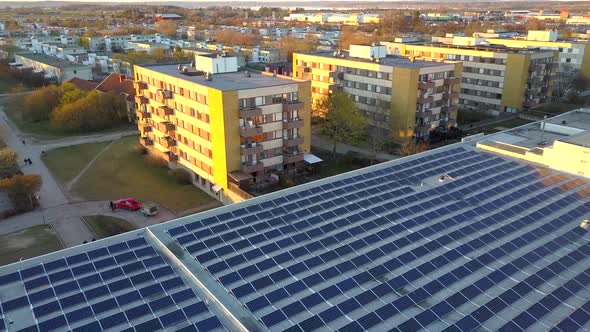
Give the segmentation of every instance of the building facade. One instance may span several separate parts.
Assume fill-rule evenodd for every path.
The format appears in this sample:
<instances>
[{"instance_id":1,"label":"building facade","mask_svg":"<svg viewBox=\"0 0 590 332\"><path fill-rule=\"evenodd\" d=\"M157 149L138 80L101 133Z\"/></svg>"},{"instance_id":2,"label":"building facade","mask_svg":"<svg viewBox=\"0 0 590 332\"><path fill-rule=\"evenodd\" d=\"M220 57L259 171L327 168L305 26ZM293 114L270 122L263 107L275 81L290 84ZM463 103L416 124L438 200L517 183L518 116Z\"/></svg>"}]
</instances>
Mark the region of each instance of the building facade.
<instances>
[{"instance_id":1,"label":"building facade","mask_svg":"<svg viewBox=\"0 0 590 332\"><path fill-rule=\"evenodd\" d=\"M425 44L381 43L386 46L389 52L400 54L404 56L423 59L441 59L459 61L463 63L459 104L462 108L495 112L517 112L524 109L534 108L552 101L552 91L557 69L557 52L551 51L506 48L502 46L492 47L478 46L435 44Z\"/></svg>"},{"instance_id":2,"label":"building facade","mask_svg":"<svg viewBox=\"0 0 590 332\"><path fill-rule=\"evenodd\" d=\"M460 63L449 62L415 61L401 57L386 56L385 46L351 45L350 50L335 53L327 52L318 52L302 54L296 53L293 59L293 73L295 77L312 80L312 98L315 103L333 91L341 90L350 95L358 107L369 119L371 125L389 135L394 139L402 139L411 137L428 138L430 131L438 127L455 127L456 120L459 80L461 72Z\"/></svg>"},{"instance_id":3,"label":"building facade","mask_svg":"<svg viewBox=\"0 0 590 332\"><path fill-rule=\"evenodd\" d=\"M173 65L135 66L135 83L141 141L151 152L159 154L174 168L182 167L192 174L194 184L225 202L242 200L248 196L240 189L245 186L277 179L280 173L294 174L303 166L303 154L310 151L310 83L292 78L233 71L223 71L215 66L216 62L205 56L195 56L195 66L202 70ZM207 63L212 66L208 71L203 70ZM236 70L228 65L226 70Z\"/></svg>"},{"instance_id":4,"label":"building facade","mask_svg":"<svg viewBox=\"0 0 590 332\"><path fill-rule=\"evenodd\" d=\"M34 72L43 73L47 80L57 83L61 83L75 77L86 80L92 80L93 78L92 71L90 66L71 62L67 60L61 59L43 54L27 53L15 54L15 66L21 70L29 68Z\"/></svg>"}]
</instances>

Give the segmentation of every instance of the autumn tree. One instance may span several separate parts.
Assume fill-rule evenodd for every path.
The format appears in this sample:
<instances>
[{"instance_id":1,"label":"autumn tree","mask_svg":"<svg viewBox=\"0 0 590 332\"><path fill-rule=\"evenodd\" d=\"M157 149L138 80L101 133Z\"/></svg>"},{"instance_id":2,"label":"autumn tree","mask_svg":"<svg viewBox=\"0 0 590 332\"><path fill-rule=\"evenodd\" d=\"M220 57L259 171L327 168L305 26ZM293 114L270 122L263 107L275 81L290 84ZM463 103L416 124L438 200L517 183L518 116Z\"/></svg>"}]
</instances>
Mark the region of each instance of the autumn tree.
<instances>
[{"instance_id":1,"label":"autumn tree","mask_svg":"<svg viewBox=\"0 0 590 332\"><path fill-rule=\"evenodd\" d=\"M20 170L17 161L17 155L15 151L7 147L2 147L4 148L0 148L0 179L11 177L17 174Z\"/></svg>"},{"instance_id":2,"label":"autumn tree","mask_svg":"<svg viewBox=\"0 0 590 332\"><path fill-rule=\"evenodd\" d=\"M170 35L168 36L176 35L178 27L176 23L170 20L161 20L156 23L155 27L157 32L162 34L165 35Z\"/></svg>"},{"instance_id":3,"label":"autumn tree","mask_svg":"<svg viewBox=\"0 0 590 332\"><path fill-rule=\"evenodd\" d=\"M408 139L400 146L399 153L400 156L407 156L422 152L429 150L429 146L427 142L417 142L413 139Z\"/></svg>"},{"instance_id":4,"label":"autumn tree","mask_svg":"<svg viewBox=\"0 0 590 332\"><path fill-rule=\"evenodd\" d=\"M324 116L320 125L322 134L331 140L333 145L332 151L336 155L336 148L338 143L348 143L360 139L363 135L368 124L366 118L361 114L356 105L349 95L341 91L337 91L329 95L319 102L324 110Z\"/></svg>"},{"instance_id":5,"label":"autumn tree","mask_svg":"<svg viewBox=\"0 0 590 332\"><path fill-rule=\"evenodd\" d=\"M279 47L281 55L286 57L288 61L291 61L293 53L298 52L306 52L311 51L316 49L317 45L317 41L308 39L298 39L292 36L285 36L280 39L279 43Z\"/></svg>"},{"instance_id":6,"label":"autumn tree","mask_svg":"<svg viewBox=\"0 0 590 332\"><path fill-rule=\"evenodd\" d=\"M238 45L253 46L259 44L261 41L261 36L257 34L245 33L246 34L235 31L229 30L221 30L216 33L216 40L221 43L229 45Z\"/></svg>"},{"instance_id":7,"label":"autumn tree","mask_svg":"<svg viewBox=\"0 0 590 332\"><path fill-rule=\"evenodd\" d=\"M38 204L37 197L37 193L40 189L42 185L42 180L40 175L30 174L25 175L18 175L0 180L0 190L6 192L11 200L17 212L21 212L33 210Z\"/></svg>"},{"instance_id":8,"label":"autumn tree","mask_svg":"<svg viewBox=\"0 0 590 332\"><path fill-rule=\"evenodd\" d=\"M359 31L355 31L351 29L343 29L339 41L339 45L341 49L349 49L350 45L370 44L376 41L375 36L364 33Z\"/></svg>"},{"instance_id":9,"label":"autumn tree","mask_svg":"<svg viewBox=\"0 0 590 332\"><path fill-rule=\"evenodd\" d=\"M31 122L38 122L48 119L53 108L57 106L60 102L62 91L58 86L52 85L36 90L24 98L22 109L22 116L23 120Z\"/></svg>"},{"instance_id":10,"label":"autumn tree","mask_svg":"<svg viewBox=\"0 0 590 332\"><path fill-rule=\"evenodd\" d=\"M52 125L60 129L73 132L77 132L90 131L108 128L117 122L121 121L127 117L126 105L122 98L117 94L103 93L96 91L92 91L82 98L68 104L64 104L54 110L51 115L51 121Z\"/></svg>"},{"instance_id":11,"label":"autumn tree","mask_svg":"<svg viewBox=\"0 0 590 332\"><path fill-rule=\"evenodd\" d=\"M388 35L394 37L398 35L399 33L407 31L407 22L405 17L403 13L398 11L389 11L385 12L381 26L381 31L382 29L384 35Z\"/></svg>"},{"instance_id":12,"label":"autumn tree","mask_svg":"<svg viewBox=\"0 0 590 332\"><path fill-rule=\"evenodd\" d=\"M64 82L61 86L62 91L60 99L60 105L63 105L71 103L76 101L86 96L86 92L80 89L73 84L69 82Z\"/></svg>"}]
</instances>

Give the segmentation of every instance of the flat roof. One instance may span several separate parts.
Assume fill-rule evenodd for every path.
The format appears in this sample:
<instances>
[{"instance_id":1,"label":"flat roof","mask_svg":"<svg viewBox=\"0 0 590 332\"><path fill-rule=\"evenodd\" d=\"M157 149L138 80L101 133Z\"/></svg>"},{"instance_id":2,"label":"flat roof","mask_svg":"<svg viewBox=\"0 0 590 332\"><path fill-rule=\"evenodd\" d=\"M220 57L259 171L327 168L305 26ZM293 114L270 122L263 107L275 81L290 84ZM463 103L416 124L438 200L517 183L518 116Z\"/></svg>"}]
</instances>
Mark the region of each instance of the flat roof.
<instances>
[{"instance_id":1,"label":"flat roof","mask_svg":"<svg viewBox=\"0 0 590 332\"><path fill-rule=\"evenodd\" d=\"M590 132L590 110L579 109L546 119L546 123L554 126L546 126L546 130L542 130L541 126L541 122L535 122L504 131L497 134L487 135L486 139L519 146L531 149L541 147L552 145L554 141L560 141L569 142L573 144L584 145ZM544 143L540 143L543 139Z\"/></svg>"},{"instance_id":2,"label":"flat roof","mask_svg":"<svg viewBox=\"0 0 590 332\"><path fill-rule=\"evenodd\" d=\"M516 53L528 53L526 54L541 53L551 52L553 51L544 50L537 48L518 48L510 47L500 44L480 45L474 46L460 45L446 44L444 43L426 42L421 43L417 42L412 43L403 43L403 44L420 46L435 47L445 48L452 49L462 49L478 51L491 52ZM476 37L465 37L468 38L478 38Z\"/></svg>"},{"instance_id":3,"label":"flat roof","mask_svg":"<svg viewBox=\"0 0 590 332\"><path fill-rule=\"evenodd\" d=\"M15 55L21 56L28 59L51 66L59 68L86 68L90 69L90 66L71 62L68 60L63 59L38 53L18 53Z\"/></svg>"},{"instance_id":4,"label":"flat roof","mask_svg":"<svg viewBox=\"0 0 590 332\"><path fill-rule=\"evenodd\" d=\"M264 75L250 71L250 77L246 77L245 71L233 72L229 73L213 74L213 81L207 81L203 75L192 76L181 73L177 68L178 64L154 64L152 65L141 65L139 66L150 70L204 86L221 91L229 91L261 88L285 85L295 84L303 81L292 78L274 77L271 75Z\"/></svg>"},{"instance_id":5,"label":"flat roof","mask_svg":"<svg viewBox=\"0 0 590 332\"><path fill-rule=\"evenodd\" d=\"M395 56L389 55L383 58L380 58L378 63L369 59L362 58L356 57L352 57L348 55L349 51L341 51L344 55L344 57L338 56L334 56L332 51L313 51L309 52L301 53L306 55L317 56L342 60L356 61L360 62L369 63L374 63L380 65L396 67L411 68L421 68L441 66L445 65L449 65L449 63L419 59L412 61L407 57Z\"/></svg>"},{"instance_id":6,"label":"flat roof","mask_svg":"<svg viewBox=\"0 0 590 332\"><path fill-rule=\"evenodd\" d=\"M124 234L0 267L1 324L12 320L14 329L32 326L79 331L134 328L139 331L160 328L171 332L193 324L199 332L204 321L218 329L236 330L305 331L379 331L397 329L402 331L427 330L547 330L556 327L562 331L590 327L587 311L590 304L590 233L584 220L590 217L590 180L476 149L475 142L459 143L317 181Z\"/></svg>"}]
</instances>

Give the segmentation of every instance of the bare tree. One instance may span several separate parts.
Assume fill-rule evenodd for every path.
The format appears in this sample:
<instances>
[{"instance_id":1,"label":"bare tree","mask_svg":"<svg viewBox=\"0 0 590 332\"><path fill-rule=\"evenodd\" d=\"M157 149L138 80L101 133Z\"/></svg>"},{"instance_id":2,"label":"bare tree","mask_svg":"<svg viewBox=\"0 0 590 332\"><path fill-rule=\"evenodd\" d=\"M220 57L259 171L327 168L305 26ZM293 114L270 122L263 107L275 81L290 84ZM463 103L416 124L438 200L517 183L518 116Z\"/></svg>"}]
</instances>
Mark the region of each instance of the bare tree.
<instances>
[{"instance_id":1,"label":"bare tree","mask_svg":"<svg viewBox=\"0 0 590 332\"><path fill-rule=\"evenodd\" d=\"M554 82L554 93L557 98L566 97L574 87L574 83L576 78L579 74L579 70L575 68L570 64L565 63L560 65L557 74L556 78Z\"/></svg>"}]
</instances>

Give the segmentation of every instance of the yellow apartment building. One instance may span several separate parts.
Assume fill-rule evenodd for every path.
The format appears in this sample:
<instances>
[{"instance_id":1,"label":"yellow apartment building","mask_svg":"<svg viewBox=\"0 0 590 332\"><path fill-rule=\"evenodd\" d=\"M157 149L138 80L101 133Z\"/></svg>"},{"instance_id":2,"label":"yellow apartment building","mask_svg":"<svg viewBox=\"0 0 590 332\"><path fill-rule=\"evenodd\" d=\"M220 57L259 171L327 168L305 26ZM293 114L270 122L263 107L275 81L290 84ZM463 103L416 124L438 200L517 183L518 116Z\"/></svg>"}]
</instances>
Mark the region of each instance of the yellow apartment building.
<instances>
[{"instance_id":1,"label":"yellow apartment building","mask_svg":"<svg viewBox=\"0 0 590 332\"><path fill-rule=\"evenodd\" d=\"M190 65L149 65L135 66L136 101L138 105L138 127L141 133L140 142L152 153L160 155L168 162L170 168L184 168L192 175L194 184L223 202L237 202L250 196L243 190L244 186L276 180L279 174L295 174L302 169L304 154L310 151L310 82L278 76L239 72L236 58L210 54L195 56L195 62Z\"/></svg>"},{"instance_id":2,"label":"yellow apartment building","mask_svg":"<svg viewBox=\"0 0 590 332\"><path fill-rule=\"evenodd\" d=\"M432 61L414 61L405 57L386 56L385 46L373 45L351 45L349 51L298 53L293 54L293 71L296 78L311 80L312 99L314 103L336 90L341 90L350 95L361 112L368 117L372 126L397 140L414 137L421 138L428 138L430 132L439 127L452 127L456 125L457 104L459 96L459 87L461 71L461 63Z\"/></svg>"},{"instance_id":3,"label":"yellow apartment building","mask_svg":"<svg viewBox=\"0 0 590 332\"><path fill-rule=\"evenodd\" d=\"M461 108L494 112L517 112L524 109L531 109L552 101L552 91L557 69L556 63L558 56L556 51L549 50L508 48L500 45L490 46L471 46L478 42L476 38L470 37L453 38L457 44L453 45L438 43L408 43L382 42L387 48L388 54L397 54L403 56L424 59L441 59L459 61L463 62L459 104Z\"/></svg>"}]
</instances>

